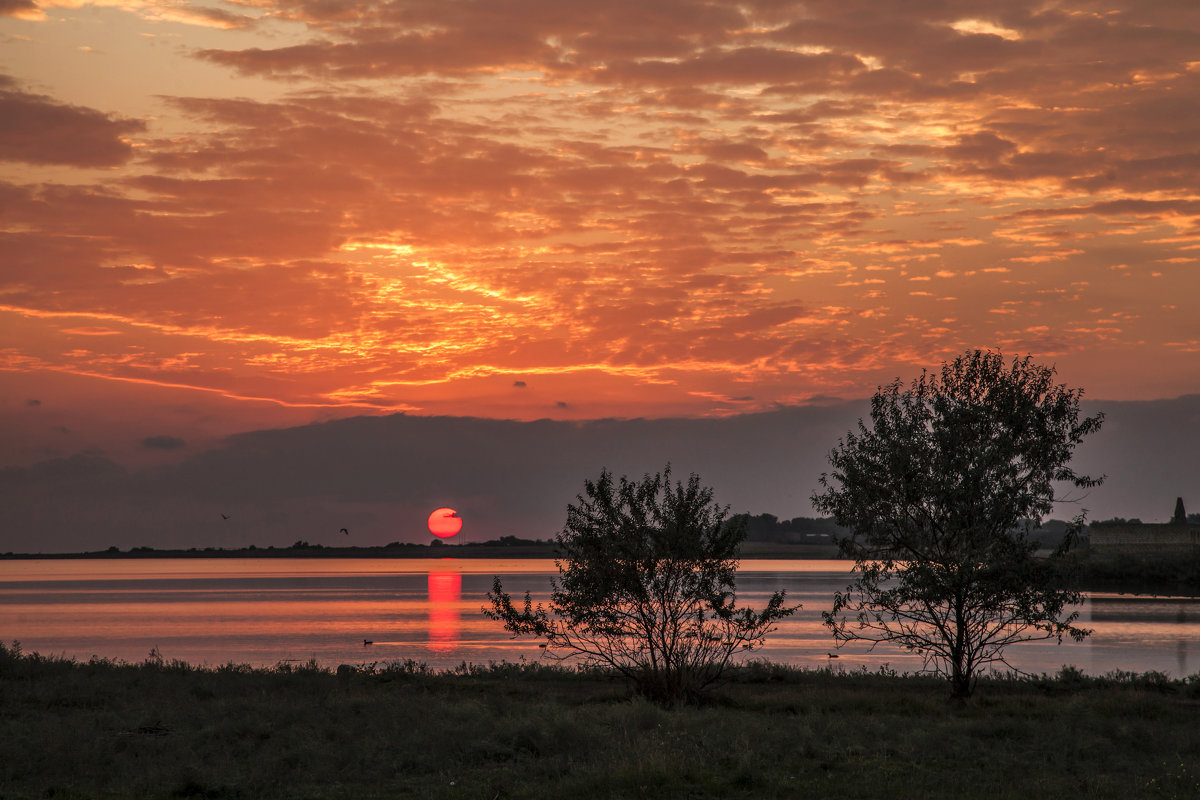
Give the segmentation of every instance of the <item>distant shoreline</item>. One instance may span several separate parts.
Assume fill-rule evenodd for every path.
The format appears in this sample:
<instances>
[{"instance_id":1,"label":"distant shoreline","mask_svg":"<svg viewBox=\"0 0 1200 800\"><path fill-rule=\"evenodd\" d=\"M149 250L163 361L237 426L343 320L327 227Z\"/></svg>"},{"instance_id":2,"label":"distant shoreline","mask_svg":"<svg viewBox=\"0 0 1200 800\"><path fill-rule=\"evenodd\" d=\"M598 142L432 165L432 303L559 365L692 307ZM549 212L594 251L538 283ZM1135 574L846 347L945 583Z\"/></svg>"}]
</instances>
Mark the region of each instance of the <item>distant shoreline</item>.
<instances>
[{"instance_id":1,"label":"distant shoreline","mask_svg":"<svg viewBox=\"0 0 1200 800\"><path fill-rule=\"evenodd\" d=\"M394 543L385 546L369 547L356 546L338 547L314 545L283 547L224 549L219 548L158 550L142 547L127 551L113 550L66 553L0 553L0 561L47 560L242 559L490 559L496 560L555 559L561 556L554 542L522 540L518 543L485 542L462 544L436 544ZM1140 556L1084 556L1080 563L1079 588L1085 592L1114 592L1139 595L1200 596L1200 561L1196 558L1163 558L1144 553ZM744 542L739 555L741 562L768 560L845 560L848 568L852 561L841 556L836 545L759 542Z\"/></svg>"},{"instance_id":2,"label":"distant shoreline","mask_svg":"<svg viewBox=\"0 0 1200 800\"><path fill-rule=\"evenodd\" d=\"M287 558L300 559L323 558L388 558L401 559L424 558L552 559L560 555L554 542L510 544L489 542L458 545L396 544L372 547L353 546L339 547L314 545L299 547L174 549L162 550L142 548L64 553L0 553L0 560L112 560L215 558ZM748 542L743 545L741 559L838 559L839 555L836 545L785 544L764 542Z\"/></svg>"}]
</instances>

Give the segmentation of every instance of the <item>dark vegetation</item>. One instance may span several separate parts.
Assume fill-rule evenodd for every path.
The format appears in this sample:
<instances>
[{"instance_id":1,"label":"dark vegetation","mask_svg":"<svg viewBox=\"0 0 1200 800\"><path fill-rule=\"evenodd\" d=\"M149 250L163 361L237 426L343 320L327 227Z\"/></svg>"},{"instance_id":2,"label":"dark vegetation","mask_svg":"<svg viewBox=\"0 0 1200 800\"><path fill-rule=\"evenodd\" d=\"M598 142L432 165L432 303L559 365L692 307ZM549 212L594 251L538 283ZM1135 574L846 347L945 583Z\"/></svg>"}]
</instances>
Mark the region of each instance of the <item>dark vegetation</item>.
<instances>
[{"instance_id":1,"label":"dark vegetation","mask_svg":"<svg viewBox=\"0 0 1200 800\"><path fill-rule=\"evenodd\" d=\"M1117 591L1134 593L1184 595L1193 596L1200 595L1200 552L1163 554L1091 554L1078 560L1078 581L1083 588L1093 591Z\"/></svg>"},{"instance_id":2,"label":"dark vegetation","mask_svg":"<svg viewBox=\"0 0 1200 800\"><path fill-rule=\"evenodd\" d=\"M834 517L799 517L783 520L770 513L756 514L742 513L733 515L728 519L731 524L744 525L746 530L746 542L800 545L836 545L838 541L852 534L851 528L838 525ZM1016 529L1026 532L1027 539L1036 544L1039 549L1053 550L1060 546L1065 539L1076 532L1073 522L1056 519L1046 519L1035 525L1033 520L1021 520ZM1200 523L1200 515L1188 515L1196 518Z\"/></svg>"},{"instance_id":3,"label":"dark vegetation","mask_svg":"<svg viewBox=\"0 0 1200 800\"><path fill-rule=\"evenodd\" d=\"M474 542L389 543L383 546L334 546L300 540L287 547L266 547L162 549L140 546L127 549L111 546L104 550L75 553L2 553L0 559L153 558L393 558L421 558L433 555L444 556L490 558L554 558L558 553L553 539L531 539L505 535L493 540ZM744 524L747 532L742 558L834 558L839 557L835 542L848 532L830 517L781 519L769 513L756 514L742 513L729 516L729 524ZM1061 543L1071 525L1067 520L1042 520L1041 527L1030 531L1029 538L1044 549L1053 549ZM1140 520L1114 518L1098 524L1131 522L1140 525ZM1193 524L1200 524L1200 515L1188 514Z\"/></svg>"},{"instance_id":4,"label":"dark vegetation","mask_svg":"<svg viewBox=\"0 0 1200 800\"><path fill-rule=\"evenodd\" d=\"M1117 524L1120 525L1137 525L1146 524L1139 518L1132 518L1115 517L1104 520L1098 521L1092 524L1099 525ZM1196 525L1200 525L1200 513L1187 513L1185 517L1186 524ZM1173 515L1172 522L1177 524L1181 521Z\"/></svg>"},{"instance_id":5,"label":"dark vegetation","mask_svg":"<svg viewBox=\"0 0 1200 800\"><path fill-rule=\"evenodd\" d=\"M853 531L838 543L844 554L855 559L851 584L833 597L833 608L822 616L839 644L856 641L897 646L923 656L926 666L949 678L953 698L970 697L980 668L1004 663L1009 645L1040 639L1084 638L1090 631L1073 625L1082 595L1070 578L1068 553L1085 520L1080 513L1057 549L1043 556L1029 534L1062 498L1055 484L1086 490L1102 480L1077 473L1069 465L1075 448L1101 425L1104 416L1081 417L1081 391L1055 383L1055 371L1026 357L1006 362L1001 354L974 350L943 364L939 374L923 373L907 387L895 380L872 397L870 420L844 436L829 455L831 471L820 476L821 491L812 497L813 505Z\"/></svg>"},{"instance_id":6,"label":"dark vegetation","mask_svg":"<svg viewBox=\"0 0 1200 800\"><path fill-rule=\"evenodd\" d=\"M668 710L631 696L621 681L600 672L557 669L537 664L500 664L435 673L414 662L376 665L338 675L313 665L256 669L235 665L203 670L155 656L137 666L96 659L86 664L22 654L15 648L0 648L0 794L7 798L550 798L789 798L793 797L920 798L1188 798L1200 795L1200 675L1174 681L1156 673L1088 678L1072 670L1037 679L981 678L985 691L966 709L947 704L941 682L931 678L805 670L757 663L736 668L710 704Z\"/></svg>"},{"instance_id":7,"label":"dark vegetation","mask_svg":"<svg viewBox=\"0 0 1200 800\"><path fill-rule=\"evenodd\" d=\"M300 540L287 547L260 547L253 545L241 548L210 547L181 549L158 549L147 546L137 546L123 550L115 545L100 551L42 554L9 552L0 554L0 558L18 559L35 558L181 558L193 557L214 558L299 558L308 557L331 558L422 557L453 554L458 557L554 557L557 552L554 539L534 539L503 535L495 539L484 541L444 541L435 539L428 543L394 542L381 546L327 545ZM744 525L748 542L801 546L833 546L838 535L844 531L829 518L797 518L782 521L772 514L744 514L731 515L728 522L733 525ZM803 550L795 550L793 557L806 557Z\"/></svg>"},{"instance_id":8,"label":"dark vegetation","mask_svg":"<svg viewBox=\"0 0 1200 800\"><path fill-rule=\"evenodd\" d=\"M493 540L478 542L467 541L450 544L437 539L427 543L409 543L393 542L383 546L332 546L300 540L287 547L258 547L253 545L243 548L224 548L212 547L181 549L157 549L146 546L137 546L124 551L114 545L105 550L77 553L26 554L7 552L0 557L12 559L137 558L419 558L452 554L457 557L477 558L530 557L554 557L555 546L552 540L528 539L506 535Z\"/></svg>"},{"instance_id":9,"label":"dark vegetation","mask_svg":"<svg viewBox=\"0 0 1200 800\"><path fill-rule=\"evenodd\" d=\"M700 701L735 658L761 645L777 623L799 607L784 605L784 593L776 590L761 611L737 606L735 595L739 548L745 537L745 526L727 521L727 510L714 502L712 489L701 485L697 475L691 474L686 484L671 481L670 465L662 472L633 481L624 476L617 480L605 469L596 481L586 480L584 490L568 508L566 522L556 541L561 554L549 606L533 605L527 591L522 608L516 607L497 576L484 613L515 635L542 638L549 657L578 659L586 667L600 667L620 673L641 696L664 705Z\"/></svg>"},{"instance_id":10,"label":"dark vegetation","mask_svg":"<svg viewBox=\"0 0 1200 800\"><path fill-rule=\"evenodd\" d=\"M774 515L767 513L752 515L748 513L732 515L729 519L730 524L743 526L746 532L746 541L797 544L835 544L838 539L848 534L849 530L836 524L832 517L820 518L798 517L787 520L781 520Z\"/></svg>"}]
</instances>

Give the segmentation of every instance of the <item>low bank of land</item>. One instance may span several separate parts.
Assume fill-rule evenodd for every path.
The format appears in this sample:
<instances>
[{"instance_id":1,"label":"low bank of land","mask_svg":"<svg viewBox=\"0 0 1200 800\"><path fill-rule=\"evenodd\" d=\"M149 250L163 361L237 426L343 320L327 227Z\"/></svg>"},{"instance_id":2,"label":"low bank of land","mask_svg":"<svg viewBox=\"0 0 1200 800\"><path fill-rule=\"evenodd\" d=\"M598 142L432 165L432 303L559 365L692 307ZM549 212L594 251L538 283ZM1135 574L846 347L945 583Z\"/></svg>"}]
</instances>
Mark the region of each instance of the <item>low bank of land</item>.
<instances>
[{"instance_id":1,"label":"low bank of land","mask_svg":"<svg viewBox=\"0 0 1200 800\"><path fill-rule=\"evenodd\" d=\"M494 541L453 545L398 543L378 547L309 545L278 548L193 548L185 550L157 549L142 547L124 551L114 548L108 550L70 553L0 553L0 560L67 559L222 558L393 558L534 559L539 558L552 559L561 555L554 541L522 541L514 545ZM840 557L837 546L832 544L804 544L748 542L742 546L741 557L747 559L832 559Z\"/></svg>"},{"instance_id":2,"label":"low bank of land","mask_svg":"<svg viewBox=\"0 0 1200 800\"><path fill-rule=\"evenodd\" d=\"M1157 675L984 680L967 707L949 705L945 684L935 678L837 673L755 664L737 671L706 706L666 710L629 696L622 682L604 675L551 669L538 665L500 665L434 674L413 663L381 665L341 676L313 666L257 670L236 666L202 670L154 659L138 666L101 661L82 663L22 655L14 647L0 650L0 794L7 798L555 798L559 797L740 798L849 797L873 798L1200 797L1200 676L1174 682Z\"/></svg>"}]
</instances>

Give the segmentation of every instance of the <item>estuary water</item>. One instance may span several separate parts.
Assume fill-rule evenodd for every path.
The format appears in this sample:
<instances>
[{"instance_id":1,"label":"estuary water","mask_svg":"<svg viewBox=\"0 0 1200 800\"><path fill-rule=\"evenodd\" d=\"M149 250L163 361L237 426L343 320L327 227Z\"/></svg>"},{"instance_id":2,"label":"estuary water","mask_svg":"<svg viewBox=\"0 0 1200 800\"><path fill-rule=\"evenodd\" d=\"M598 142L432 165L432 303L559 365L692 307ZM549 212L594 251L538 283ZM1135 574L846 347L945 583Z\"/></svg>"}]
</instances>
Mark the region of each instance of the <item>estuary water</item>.
<instances>
[{"instance_id":1,"label":"estuary water","mask_svg":"<svg viewBox=\"0 0 1200 800\"><path fill-rule=\"evenodd\" d=\"M465 663L547 659L534 641L515 640L480 612L496 575L515 599L530 591L535 602L548 599L550 578L557 574L553 560L483 559L188 559L38 560L0 561L0 641L19 641L25 651L86 660L93 656L138 662L155 649L166 659L215 666L232 662L260 666L314 660L326 666L412 659L443 669ZM1084 643L1031 642L1010 648L1009 661L1017 669L1039 675L1070 664L1094 676L1112 671L1159 671L1178 678L1200 672L1200 598L1096 593L1082 603L1079 624L1095 631ZM738 574L738 602L760 608L773 590L782 589L804 608L785 621L751 657L814 668L919 670L921 658L893 647L835 647L819 616L849 579L849 562L818 560L744 560Z\"/></svg>"}]
</instances>

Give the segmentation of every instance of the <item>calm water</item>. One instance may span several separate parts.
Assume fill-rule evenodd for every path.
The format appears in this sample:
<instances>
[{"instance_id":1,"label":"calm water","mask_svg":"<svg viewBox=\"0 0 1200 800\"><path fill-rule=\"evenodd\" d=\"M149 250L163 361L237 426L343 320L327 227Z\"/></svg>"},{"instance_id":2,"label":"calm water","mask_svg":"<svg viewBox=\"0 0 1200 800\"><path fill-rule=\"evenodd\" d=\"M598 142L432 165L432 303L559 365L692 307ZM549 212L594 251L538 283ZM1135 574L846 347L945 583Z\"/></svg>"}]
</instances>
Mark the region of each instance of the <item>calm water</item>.
<instances>
[{"instance_id":1,"label":"calm water","mask_svg":"<svg viewBox=\"0 0 1200 800\"><path fill-rule=\"evenodd\" d=\"M515 597L530 589L536 599L547 599L549 578L557 573L552 560L408 559L149 559L0 561L0 640L21 642L24 650L86 659L93 655L141 662L154 647L166 658L213 666L229 662L263 665L313 659L327 665L411 658L441 667L471 662L544 658L535 642L515 641L480 613L495 574ZM1090 673L1158 670L1178 677L1200 672L1200 599L1095 593L1081 607L1081 624L1096 631L1082 644L1029 643L1011 648L1011 663L1033 673L1055 672L1066 663ZM873 652L846 647L831 661L832 641L819 619L833 592L847 584L848 562L746 560L739 572L739 602L761 607L772 590L782 588L805 608L781 624L757 655L775 661L808 666L920 668L920 659L882 645Z\"/></svg>"}]
</instances>

